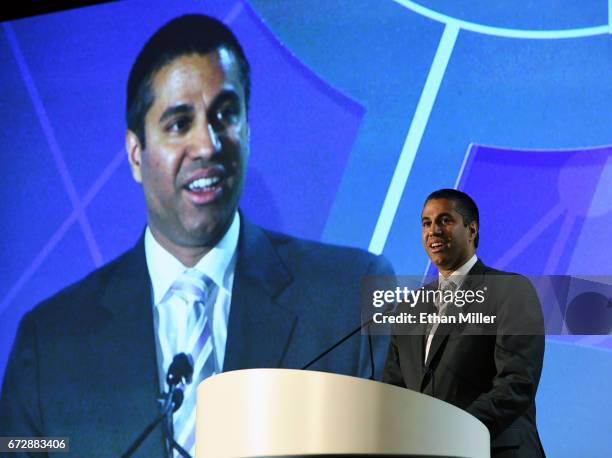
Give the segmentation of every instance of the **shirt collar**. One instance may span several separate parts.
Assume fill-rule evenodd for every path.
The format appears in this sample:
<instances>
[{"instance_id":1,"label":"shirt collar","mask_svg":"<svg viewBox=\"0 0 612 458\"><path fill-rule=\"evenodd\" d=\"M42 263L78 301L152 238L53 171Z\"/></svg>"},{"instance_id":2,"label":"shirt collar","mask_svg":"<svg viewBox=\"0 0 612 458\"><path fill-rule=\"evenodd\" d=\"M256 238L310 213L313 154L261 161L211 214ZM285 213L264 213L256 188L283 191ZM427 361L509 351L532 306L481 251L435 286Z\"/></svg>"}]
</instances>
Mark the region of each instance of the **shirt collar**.
<instances>
[{"instance_id":1,"label":"shirt collar","mask_svg":"<svg viewBox=\"0 0 612 458\"><path fill-rule=\"evenodd\" d=\"M452 280L455 285L456 285L456 289L459 289L465 279L465 277L471 270L478 260L478 259L475 253L468 261L461 266L448 277L445 278L440 272L438 278L440 286Z\"/></svg>"},{"instance_id":2,"label":"shirt collar","mask_svg":"<svg viewBox=\"0 0 612 458\"><path fill-rule=\"evenodd\" d=\"M193 267L207 276L220 288L230 293L230 278L235 266L235 255L237 248L240 230L240 215L236 212L230 227L220 241ZM147 225L144 242L147 265L152 284L154 304L159 304L168 290L179 276L188 268L158 243Z\"/></svg>"}]
</instances>

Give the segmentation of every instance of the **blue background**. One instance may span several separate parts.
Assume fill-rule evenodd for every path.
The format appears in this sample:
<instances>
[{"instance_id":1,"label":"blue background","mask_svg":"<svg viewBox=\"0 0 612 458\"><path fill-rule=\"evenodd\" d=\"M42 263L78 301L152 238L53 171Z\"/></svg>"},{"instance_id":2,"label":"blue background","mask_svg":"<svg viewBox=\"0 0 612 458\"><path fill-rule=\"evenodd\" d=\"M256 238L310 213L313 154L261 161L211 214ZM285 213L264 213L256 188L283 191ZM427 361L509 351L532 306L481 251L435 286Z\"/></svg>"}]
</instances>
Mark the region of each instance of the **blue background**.
<instances>
[{"instance_id":1,"label":"blue background","mask_svg":"<svg viewBox=\"0 0 612 458\"><path fill-rule=\"evenodd\" d=\"M384 252L400 275L421 274L430 268L420 242L419 216L424 197L435 188L457 186L473 195L482 212L480 258L496 267L532 274L612 275L612 51L607 1L427 1L357 0L341 2L306 1L222 0L168 2L128 1L3 23L0 33L0 142L4 160L0 204L4 233L0 248L0 373L4 368L20 316L42 300L132 246L144 228L146 215L140 187L132 181L123 147L125 88L129 67L143 43L164 21L186 12L205 12L226 21L237 34L252 65L251 154L247 183L241 205L247 216L260 225L304 237ZM612 457L612 393L612 339L608 336L548 337L543 374L538 394L538 424L545 448L550 457Z\"/></svg>"}]
</instances>

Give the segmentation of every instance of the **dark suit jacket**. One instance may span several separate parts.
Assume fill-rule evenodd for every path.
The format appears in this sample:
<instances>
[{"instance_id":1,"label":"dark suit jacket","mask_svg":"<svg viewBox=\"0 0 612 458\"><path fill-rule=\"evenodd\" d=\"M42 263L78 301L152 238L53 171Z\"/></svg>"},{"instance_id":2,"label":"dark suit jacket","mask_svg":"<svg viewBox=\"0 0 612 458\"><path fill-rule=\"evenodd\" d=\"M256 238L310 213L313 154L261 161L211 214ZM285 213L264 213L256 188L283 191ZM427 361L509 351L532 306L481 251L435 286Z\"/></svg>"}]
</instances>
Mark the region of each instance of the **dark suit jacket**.
<instances>
[{"instance_id":1,"label":"dark suit jacket","mask_svg":"<svg viewBox=\"0 0 612 458\"><path fill-rule=\"evenodd\" d=\"M0 436L69 436L71 456L118 457L158 413L157 397L160 392L156 359L151 289L142 239L135 248L46 301L23 317L6 372L0 406ZM360 282L363 275L392 274L385 260L359 250L308 242L265 231L248 223L243 217L229 321L224 370L263 367L299 368L360 324ZM311 368L368 377L371 369L367 339L357 334ZM163 457L164 449L161 433L157 432L142 445L137 457ZM377 340L374 347L381 373L388 342Z\"/></svg>"},{"instance_id":2,"label":"dark suit jacket","mask_svg":"<svg viewBox=\"0 0 612 458\"><path fill-rule=\"evenodd\" d=\"M391 342L383 376L385 382L428 394L462 408L483 422L491 434L492 456L541 457L543 452L536 426L535 396L542 368L544 350L543 319L538 297L529 281L524 277L491 269L478 260L460 289L476 291L486 288L485 300L482 304L474 303L462 307L462 313L479 312L497 316L498 329L486 335L492 328L485 329L472 326L469 330L464 327L450 324L440 325L431 343L427 363L423 363L425 351L425 324L415 332L395 330ZM433 312L432 304L420 304L421 308ZM448 314L458 312L456 307Z\"/></svg>"}]
</instances>

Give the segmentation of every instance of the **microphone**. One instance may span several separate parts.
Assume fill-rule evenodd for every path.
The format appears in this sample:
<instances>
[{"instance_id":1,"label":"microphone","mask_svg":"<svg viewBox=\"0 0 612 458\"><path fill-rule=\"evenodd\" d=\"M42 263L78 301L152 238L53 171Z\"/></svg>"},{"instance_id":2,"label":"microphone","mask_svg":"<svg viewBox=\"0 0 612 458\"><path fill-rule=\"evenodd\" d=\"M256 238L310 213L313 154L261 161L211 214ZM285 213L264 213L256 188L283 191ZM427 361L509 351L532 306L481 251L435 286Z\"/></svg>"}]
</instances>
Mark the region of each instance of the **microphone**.
<instances>
[{"instance_id":1,"label":"microphone","mask_svg":"<svg viewBox=\"0 0 612 458\"><path fill-rule=\"evenodd\" d=\"M193 374L193 366L190 357L183 353L175 355L168 369L166 377L166 381L169 386L168 392L164 393L160 399L162 402L161 412L143 431L136 439L121 457L128 458L132 456L142 443L162 420L167 419L163 429L167 438L170 451L174 448L178 451L180 455L186 458L191 458L189 454L175 441L171 433L172 417L172 413L177 411L182 405L184 398L184 394L182 388L178 385L191 383Z\"/></svg>"},{"instance_id":2,"label":"microphone","mask_svg":"<svg viewBox=\"0 0 612 458\"><path fill-rule=\"evenodd\" d=\"M167 384L171 387L175 386L181 383L186 384L191 384L193 373L193 366L191 358L184 353L180 353L175 355L172 362L169 367L166 378Z\"/></svg>"}]
</instances>

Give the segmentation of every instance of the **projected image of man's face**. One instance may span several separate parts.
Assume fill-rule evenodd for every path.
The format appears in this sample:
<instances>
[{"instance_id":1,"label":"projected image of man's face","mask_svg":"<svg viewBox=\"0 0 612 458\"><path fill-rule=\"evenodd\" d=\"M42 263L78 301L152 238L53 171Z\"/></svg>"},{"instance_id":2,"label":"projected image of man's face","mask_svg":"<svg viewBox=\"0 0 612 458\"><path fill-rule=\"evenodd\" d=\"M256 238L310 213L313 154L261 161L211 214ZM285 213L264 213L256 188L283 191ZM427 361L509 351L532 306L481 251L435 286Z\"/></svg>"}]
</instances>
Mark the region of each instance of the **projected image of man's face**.
<instances>
[{"instance_id":1,"label":"projected image of man's face","mask_svg":"<svg viewBox=\"0 0 612 458\"><path fill-rule=\"evenodd\" d=\"M211 246L222 236L231 223L243 186L248 154L248 124L246 114L245 94L235 57L223 47L206 55L194 54L180 56L159 70L153 78L152 87L155 99L145 118L146 148L129 155L135 180L142 182L146 200L149 225L153 233L163 245L184 247Z\"/></svg>"}]
</instances>

